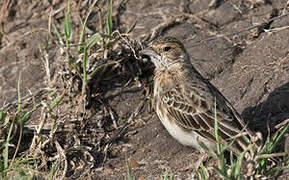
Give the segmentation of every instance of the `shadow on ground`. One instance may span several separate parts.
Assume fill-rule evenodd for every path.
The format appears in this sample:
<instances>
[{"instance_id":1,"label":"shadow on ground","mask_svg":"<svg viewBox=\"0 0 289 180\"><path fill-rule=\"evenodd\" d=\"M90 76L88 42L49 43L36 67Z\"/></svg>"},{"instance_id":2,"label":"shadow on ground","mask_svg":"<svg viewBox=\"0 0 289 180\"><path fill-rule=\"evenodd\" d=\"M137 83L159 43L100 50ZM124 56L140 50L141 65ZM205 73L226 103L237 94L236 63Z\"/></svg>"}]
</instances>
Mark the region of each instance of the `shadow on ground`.
<instances>
[{"instance_id":1,"label":"shadow on ground","mask_svg":"<svg viewBox=\"0 0 289 180\"><path fill-rule=\"evenodd\" d=\"M260 103L256 106L247 108L243 111L242 116L248 123L249 127L254 131L258 131L262 133L263 137L267 137L268 133L268 131L271 135L278 130L274 127L284 121L289 119L289 83L285 83L287 84L282 85L269 94L268 98L264 101ZM280 146L280 150L285 151Z\"/></svg>"}]
</instances>

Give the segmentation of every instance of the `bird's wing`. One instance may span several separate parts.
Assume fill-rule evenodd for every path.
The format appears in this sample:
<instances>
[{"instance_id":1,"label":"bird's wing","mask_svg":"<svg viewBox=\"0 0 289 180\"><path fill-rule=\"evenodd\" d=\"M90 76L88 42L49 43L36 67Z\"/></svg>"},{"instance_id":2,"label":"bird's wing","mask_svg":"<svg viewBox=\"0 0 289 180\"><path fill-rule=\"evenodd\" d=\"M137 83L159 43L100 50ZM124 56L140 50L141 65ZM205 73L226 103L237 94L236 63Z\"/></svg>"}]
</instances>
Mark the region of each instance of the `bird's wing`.
<instances>
[{"instance_id":1,"label":"bird's wing","mask_svg":"<svg viewBox=\"0 0 289 180\"><path fill-rule=\"evenodd\" d=\"M175 88L170 90L163 94L162 98L164 106L166 106L169 115L178 124L185 129L190 130L194 130L195 132L213 142L216 142L214 127L215 119L215 115L218 122L218 133L223 144L227 144L228 142L232 141L234 137L241 133L244 127L243 123L239 123L238 117L234 117L236 112L238 114L232 107L226 99L215 89L217 94L213 94L210 89L204 89L204 94L202 94L202 90L194 91L194 88L189 88L188 91ZM238 140L241 141L235 145L238 150L242 150L246 146L248 145L246 141L242 140ZM208 88L207 86L202 88Z\"/></svg>"}]
</instances>

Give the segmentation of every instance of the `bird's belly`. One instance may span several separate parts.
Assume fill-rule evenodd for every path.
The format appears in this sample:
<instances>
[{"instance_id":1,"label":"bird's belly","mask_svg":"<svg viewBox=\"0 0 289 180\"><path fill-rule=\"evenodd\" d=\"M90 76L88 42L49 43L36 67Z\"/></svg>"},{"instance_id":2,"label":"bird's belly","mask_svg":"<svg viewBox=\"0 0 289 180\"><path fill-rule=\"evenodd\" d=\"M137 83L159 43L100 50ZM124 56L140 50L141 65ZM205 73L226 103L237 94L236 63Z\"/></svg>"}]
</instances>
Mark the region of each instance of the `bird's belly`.
<instances>
[{"instance_id":1,"label":"bird's belly","mask_svg":"<svg viewBox=\"0 0 289 180\"><path fill-rule=\"evenodd\" d=\"M202 137L192 130L191 131L187 131L178 126L174 121L175 120L169 120L167 116L163 114L157 113L162 123L171 136L177 140L180 143L186 146L190 146L196 148L200 150L202 150L202 149L198 143L197 140L197 138L202 142L210 149L216 150L216 146L215 143L212 142L207 140L207 139Z\"/></svg>"}]
</instances>

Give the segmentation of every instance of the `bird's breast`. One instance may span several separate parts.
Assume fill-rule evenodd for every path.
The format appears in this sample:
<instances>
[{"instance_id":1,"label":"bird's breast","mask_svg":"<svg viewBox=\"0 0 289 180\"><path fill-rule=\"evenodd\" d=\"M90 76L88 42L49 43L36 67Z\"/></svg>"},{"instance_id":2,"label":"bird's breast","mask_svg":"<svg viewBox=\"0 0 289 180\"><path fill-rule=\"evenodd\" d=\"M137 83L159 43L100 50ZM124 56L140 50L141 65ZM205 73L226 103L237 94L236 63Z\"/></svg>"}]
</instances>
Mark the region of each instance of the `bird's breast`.
<instances>
[{"instance_id":1,"label":"bird's breast","mask_svg":"<svg viewBox=\"0 0 289 180\"><path fill-rule=\"evenodd\" d=\"M155 93L161 93L169 90L175 86L176 84L175 80L176 78L175 76L168 72L164 71L156 71L155 74L154 79L154 83Z\"/></svg>"}]
</instances>

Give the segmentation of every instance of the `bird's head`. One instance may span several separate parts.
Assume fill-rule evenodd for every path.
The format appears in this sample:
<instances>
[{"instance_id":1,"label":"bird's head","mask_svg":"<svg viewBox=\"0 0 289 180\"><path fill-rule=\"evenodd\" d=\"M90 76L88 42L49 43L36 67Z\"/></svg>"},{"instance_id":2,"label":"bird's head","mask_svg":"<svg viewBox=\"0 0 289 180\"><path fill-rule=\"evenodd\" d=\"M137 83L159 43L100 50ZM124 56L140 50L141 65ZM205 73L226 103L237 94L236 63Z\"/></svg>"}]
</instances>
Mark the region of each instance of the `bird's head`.
<instances>
[{"instance_id":1,"label":"bird's head","mask_svg":"<svg viewBox=\"0 0 289 180\"><path fill-rule=\"evenodd\" d=\"M164 37L166 38L161 38L154 41L146 48L139 52L145 56L149 56L151 60L154 64L157 70L163 71L164 70L168 69L173 66L177 64L185 64L190 63L189 58L183 45L180 41L175 38L171 37Z\"/></svg>"}]
</instances>

